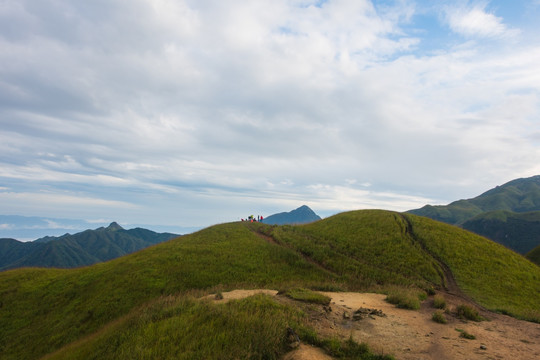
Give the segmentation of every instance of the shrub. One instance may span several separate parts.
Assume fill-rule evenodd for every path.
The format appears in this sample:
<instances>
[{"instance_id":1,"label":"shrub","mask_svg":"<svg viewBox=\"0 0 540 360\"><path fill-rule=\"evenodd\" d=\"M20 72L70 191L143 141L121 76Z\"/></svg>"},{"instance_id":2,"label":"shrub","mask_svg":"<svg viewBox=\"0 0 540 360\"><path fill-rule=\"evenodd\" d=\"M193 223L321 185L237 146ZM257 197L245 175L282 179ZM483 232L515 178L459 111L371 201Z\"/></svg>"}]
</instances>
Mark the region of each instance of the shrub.
<instances>
[{"instance_id":1,"label":"shrub","mask_svg":"<svg viewBox=\"0 0 540 360\"><path fill-rule=\"evenodd\" d=\"M391 290L388 294L386 300L388 302L395 305L399 308L414 310L418 310L420 307L420 301L418 295L414 292L410 290L402 289L401 290L397 289L398 290Z\"/></svg>"},{"instance_id":2,"label":"shrub","mask_svg":"<svg viewBox=\"0 0 540 360\"><path fill-rule=\"evenodd\" d=\"M457 307L456 311L459 318L464 319L475 321L480 321L484 319L479 315L478 311L470 306L463 304L462 304Z\"/></svg>"},{"instance_id":3,"label":"shrub","mask_svg":"<svg viewBox=\"0 0 540 360\"><path fill-rule=\"evenodd\" d=\"M424 289L428 296L432 296L436 294L436 292L434 288L432 287L434 286L429 286Z\"/></svg>"},{"instance_id":4,"label":"shrub","mask_svg":"<svg viewBox=\"0 0 540 360\"><path fill-rule=\"evenodd\" d=\"M433 307L439 309L445 309L446 307L446 299L441 295L435 295L433 301Z\"/></svg>"},{"instance_id":5,"label":"shrub","mask_svg":"<svg viewBox=\"0 0 540 360\"><path fill-rule=\"evenodd\" d=\"M447 323L446 317L444 315L443 311L439 310L435 312L434 312L432 316L432 320L438 323L445 324Z\"/></svg>"}]
</instances>

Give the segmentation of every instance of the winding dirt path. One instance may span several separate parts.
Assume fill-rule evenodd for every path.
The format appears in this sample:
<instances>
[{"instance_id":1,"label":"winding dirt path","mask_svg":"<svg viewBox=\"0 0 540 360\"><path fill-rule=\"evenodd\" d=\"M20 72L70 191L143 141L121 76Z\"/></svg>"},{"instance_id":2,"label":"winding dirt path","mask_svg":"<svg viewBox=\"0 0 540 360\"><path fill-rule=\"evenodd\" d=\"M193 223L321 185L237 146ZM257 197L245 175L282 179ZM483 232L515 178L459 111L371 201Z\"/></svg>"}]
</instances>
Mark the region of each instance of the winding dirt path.
<instances>
[{"instance_id":1,"label":"winding dirt path","mask_svg":"<svg viewBox=\"0 0 540 360\"><path fill-rule=\"evenodd\" d=\"M489 310L477 303L470 297L461 290L449 266L436 254L429 250L423 240L418 237L414 231L413 225L409 218L404 214L400 213L399 215L406 225L405 232L413 241L421 246L422 250L437 262L443 273L442 278L447 295L459 298L468 304L472 305L485 313L489 313Z\"/></svg>"}]
</instances>

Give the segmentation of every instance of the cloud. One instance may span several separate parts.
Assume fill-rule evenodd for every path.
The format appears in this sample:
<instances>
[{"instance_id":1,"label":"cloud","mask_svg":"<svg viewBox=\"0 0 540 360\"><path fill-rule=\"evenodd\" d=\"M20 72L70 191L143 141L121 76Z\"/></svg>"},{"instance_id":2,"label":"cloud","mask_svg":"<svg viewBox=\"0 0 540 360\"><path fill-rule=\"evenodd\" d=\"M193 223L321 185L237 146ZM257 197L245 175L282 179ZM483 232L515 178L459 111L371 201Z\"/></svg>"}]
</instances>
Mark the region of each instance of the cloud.
<instances>
[{"instance_id":1,"label":"cloud","mask_svg":"<svg viewBox=\"0 0 540 360\"><path fill-rule=\"evenodd\" d=\"M82 208L93 209L99 208L122 209L133 209L137 207L132 203L121 201L96 198L81 196L77 194L62 194L58 192L44 193L12 192L0 192L0 199L5 206L15 212L19 211L24 213L26 209L34 207L37 212L46 213L47 209L52 212L61 209L65 213L69 214L72 211ZM51 226L55 224L51 222Z\"/></svg>"},{"instance_id":2,"label":"cloud","mask_svg":"<svg viewBox=\"0 0 540 360\"><path fill-rule=\"evenodd\" d=\"M486 3L480 3L469 6L449 6L445 9L447 23L453 31L462 35L470 37L490 38L503 37L511 37L519 34L519 30L508 28L504 23L504 19L486 11Z\"/></svg>"},{"instance_id":3,"label":"cloud","mask_svg":"<svg viewBox=\"0 0 540 360\"><path fill-rule=\"evenodd\" d=\"M226 1L105 1L77 3L59 0L52 4L23 0L4 4L0 10L0 168L2 208L49 215L48 210L82 218L111 218L125 223L180 222L197 225L226 220L233 213L260 206L265 214L307 203L328 211L366 207L401 209L421 206L425 202L449 201L499 184L511 174L528 174L538 167L538 150L533 134L538 134L540 51L534 43L521 43L511 27L481 4L445 8L406 1L377 3L366 1ZM442 10L451 29L466 37L448 42L446 36L433 42L440 47L417 53L430 29L416 23L419 12L435 21ZM497 49L469 39L497 39Z\"/></svg>"}]
</instances>

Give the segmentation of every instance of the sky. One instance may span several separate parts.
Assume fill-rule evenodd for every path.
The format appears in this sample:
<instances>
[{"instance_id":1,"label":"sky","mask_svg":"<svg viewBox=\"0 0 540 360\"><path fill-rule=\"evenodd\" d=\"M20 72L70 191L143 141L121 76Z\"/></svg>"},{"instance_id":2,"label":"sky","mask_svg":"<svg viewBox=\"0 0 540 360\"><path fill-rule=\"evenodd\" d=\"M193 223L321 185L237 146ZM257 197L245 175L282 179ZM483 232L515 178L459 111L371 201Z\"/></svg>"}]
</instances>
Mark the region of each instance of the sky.
<instances>
[{"instance_id":1,"label":"sky","mask_svg":"<svg viewBox=\"0 0 540 360\"><path fill-rule=\"evenodd\" d=\"M0 214L80 219L94 223L116 221L125 227L136 224L202 227L237 220L252 214L268 215L291 210L305 204L324 217L347 210L374 208L402 211L472 197L511 180L540 173L540 0L493 1L361 0L227 0L105 0L83 1L59 0L0 0ZM12 224L3 223L0 228L9 229Z\"/></svg>"}]
</instances>

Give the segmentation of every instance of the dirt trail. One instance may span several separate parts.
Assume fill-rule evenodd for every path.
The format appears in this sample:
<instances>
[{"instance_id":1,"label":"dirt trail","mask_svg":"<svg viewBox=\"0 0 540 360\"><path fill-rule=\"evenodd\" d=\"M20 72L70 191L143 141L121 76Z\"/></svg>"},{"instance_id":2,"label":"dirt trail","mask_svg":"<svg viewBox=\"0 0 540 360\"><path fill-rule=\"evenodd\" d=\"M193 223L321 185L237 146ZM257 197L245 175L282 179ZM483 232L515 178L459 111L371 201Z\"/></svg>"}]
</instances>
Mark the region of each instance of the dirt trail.
<instances>
[{"instance_id":1,"label":"dirt trail","mask_svg":"<svg viewBox=\"0 0 540 360\"><path fill-rule=\"evenodd\" d=\"M477 308L485 313L490 312L485 308L477 303L470 297L461 290L450 268L439 256L428 249L422 239L421 239L415 234L412 222L403 214L399 214L399 215L406 225L405 232L413 241L421 246L422 250L437 262L443 273L442 278L444 285L447 294L461 299L467 303L473 305Z\"/></svg>"},{"instance_id":2,"label":"dirt trail","mask_svg":"<svg viewBox=\"0 0 540 360\"><path fill-rule=\"evenodd\" d=\"M278 243L274 238L258 231L256 229L249 227L249 228L255 235L269 243L276 245L285 247L297 253L304 258L304 260L326 272L335 275L337 274L335 272L324 265L316 261L312 258L305 254L285 244Z\"/></svg>"},{"instance_id":3,"label":"dirt trail","mask_svg":"<svg viewBox=\"0 0 540 360\"><path fill-rule=\"evenodd\" d=\"M331 313L317 308L308 314L311 326L323 337L332 337L337 336L347 340L351 336L358 342L366 342L375 354L393 354L397 360L468 360L501 359L534 360L540 359L540 325L515 319L508 316L491 313L483 313L489 321L475 322L466 322L447 314L448 324L439 324L430 320L434 311L431 299L426 300L419 311L399 309L385 301L385 295L368 293L347 293L321 292L331 298ZM300 347L286 354L283 360L303 360L307 359L324 360L333 359L320 349L302 343ZM361 307L382 310L386 317L373 316L357 321L344 318L345 311L350 315ZM225 301L264 292L274 297L278 291L266 290L236 290L222 293ZM447 293L440 293L446 298L448 307L452 309L463 302L463 298ZM460 333L456 329L463 330L475 336L476 340L468 340L460 337Z\"/></svg>"}]
</instances>

